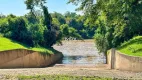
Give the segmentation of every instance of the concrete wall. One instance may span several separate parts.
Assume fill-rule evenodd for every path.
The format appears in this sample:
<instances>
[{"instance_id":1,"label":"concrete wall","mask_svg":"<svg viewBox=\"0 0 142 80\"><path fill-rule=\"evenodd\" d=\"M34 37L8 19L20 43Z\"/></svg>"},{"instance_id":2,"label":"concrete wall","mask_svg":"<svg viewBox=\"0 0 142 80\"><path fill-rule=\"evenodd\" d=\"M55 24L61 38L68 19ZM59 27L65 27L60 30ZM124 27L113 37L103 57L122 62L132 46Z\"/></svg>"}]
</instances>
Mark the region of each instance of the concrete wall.
<instances>
[{"instance_id":1,"label":"concrete wall","mask_svg":"<svg viewBox=\"0 0 142 80\"><path fill-rule=\"evenodd\" d=\"M114 55L115 51L114 53L115 49L111 49L111 51L110 49L107 55L107 64L108 64L110 69L114 69L115 67L114 68L115 64L114 66L115 62L114 60L115 56ZM112 54L113 54L113 55L112 56Z\"/></svg>"},{"instance_id":2,"label":"concrete wall","mask_svg":"<svg viewBox=\"0 0 142 80\"><path fill-rule=\"evenodd\" d=\"M50 65L56 62L62 58L63 57L62 53L58 53L50 55L42 55L38 52L30 51L32 50L16 49L18 50L14 50L4 51L0 52L0 68L32 68L45 67Z\"/></svg>"},{"instance_id":3,"label":"concrete wall","mask_svg":"<svg viewBox=\"0 0 142 80\"><path fill-rule=\"evenodd\" d=\"M109 65L111 69L112 69L113 69L113 68L111 68L112 67L110 66L114 66L114 68L114 69L121 70L128 71L138 72L142 72L142 58L141 57L137 57L129 56L125 54L123 54L118 51L116 51L114 52L115 56L112 56L113 52L112 54L112 50L111 49L109 56L108 54L108 58L109 64L108 62ZM114 63L111 62L114 61ZM112 58L113 57L115 58Z\"/></svg>"}]
</instances>

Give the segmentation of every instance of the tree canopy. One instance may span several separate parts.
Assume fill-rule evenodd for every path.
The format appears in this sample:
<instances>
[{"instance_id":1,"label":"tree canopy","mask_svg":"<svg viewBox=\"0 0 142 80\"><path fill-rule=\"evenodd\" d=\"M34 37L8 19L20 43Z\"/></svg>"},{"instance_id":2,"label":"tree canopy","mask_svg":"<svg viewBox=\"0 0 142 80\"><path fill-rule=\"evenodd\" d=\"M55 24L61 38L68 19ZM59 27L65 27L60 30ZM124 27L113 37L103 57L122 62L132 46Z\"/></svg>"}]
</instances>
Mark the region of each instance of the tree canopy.
<instances>
[{"instance_id":1,"label":"tree canopy","mask_svg":"<svg viewBox=\"0 0 142 80\"><path fill-rule=\"evenodd\" d=\"M76 10L82 10L86 13L84 14L88 14L89 17L88 18L91 24L96 25L97 28L95 37L96 43L98 47L98 48L101 52L105 52L111 48L119 46L121 43L130 39L134 36L137 35L142 35L142 25L141 27L142 19L142 9L141 11L142 5L142 1L140 0L69 0L69 3L77 4L81 4L79 8Z\"/></svg>"}]
</instances>

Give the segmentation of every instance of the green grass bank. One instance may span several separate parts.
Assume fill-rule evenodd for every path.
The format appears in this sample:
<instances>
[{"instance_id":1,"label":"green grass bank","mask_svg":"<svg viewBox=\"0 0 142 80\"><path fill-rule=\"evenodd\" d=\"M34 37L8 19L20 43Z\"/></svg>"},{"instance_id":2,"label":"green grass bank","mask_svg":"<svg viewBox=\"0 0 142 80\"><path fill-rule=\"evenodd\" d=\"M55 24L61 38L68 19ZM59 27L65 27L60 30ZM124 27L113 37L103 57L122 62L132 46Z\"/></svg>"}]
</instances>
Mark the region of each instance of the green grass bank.
<instances>
[{"instance_id":1,"label":"green grass bank","mask_svg":"<svg viewBox=\"0 0 142 80\"><path fill-rule=\"evenodd\" d=\"M139 36L135 37L126 42L125 42L119 47L116 49L123 53L131 56L137 56L142 57L142 36Z\"/></svg>"},{"instance_id":2,"label":"green grass bank","mask_svg":"<svg viewBox=\"0 0 142 80\"><path fill-rule=\"evenodd\" d=\"M15 41L7 38L1 37L0 38L0 51L12 50L17 49L26 49L40 52L46 54L53 54L59 52L54 49L52 48L36 47L31 47L21 43Z\"/></svg>"}]
</instances>

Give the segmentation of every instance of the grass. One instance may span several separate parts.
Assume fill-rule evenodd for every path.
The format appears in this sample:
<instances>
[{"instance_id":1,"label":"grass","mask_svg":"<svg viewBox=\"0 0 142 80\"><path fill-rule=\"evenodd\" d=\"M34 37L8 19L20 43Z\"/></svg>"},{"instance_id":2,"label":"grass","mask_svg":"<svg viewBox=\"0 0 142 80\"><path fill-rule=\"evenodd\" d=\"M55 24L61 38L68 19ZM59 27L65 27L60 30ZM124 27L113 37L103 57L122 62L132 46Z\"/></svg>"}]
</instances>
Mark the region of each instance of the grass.
<instances>
[{"instance_id":1,"label":"grass","mask_svg":"<svg viewBox=\"0 0 142 80\"><path fill-rule=\"evenodd\" d=\"M126 42L124 42L120 47L116 48L121 52L128 55L133 56L137 56L142 57L142 36L138 36L136 37L135 37L132 39Z\"/></svg>"},{"instance_id":2,"label":"grass","mask_svg":"<svg viewBox=\"0 0 142 80\"><path fill-rule=\"evenodd\" d=\"M46 75L40 76L41 75L37 76L18 76L18 80L115 80L117 79L108 78L94 77L78 76L74 76L62 75Z\"/></svg>"},{"instance_id":3,"label":"grass","mask_svg":"<svg viewBox=\"0 0 142 80\"><path fill-rule=\"evenodd\" d=\"M11 40L7 38L1 37L0 38L0 51L3 51L17 49L26 49L40 52L44 54L51 54L59 52L57 51L52 48L36 47L30 47L24 44Z\"/></svg>"}]
</instances>

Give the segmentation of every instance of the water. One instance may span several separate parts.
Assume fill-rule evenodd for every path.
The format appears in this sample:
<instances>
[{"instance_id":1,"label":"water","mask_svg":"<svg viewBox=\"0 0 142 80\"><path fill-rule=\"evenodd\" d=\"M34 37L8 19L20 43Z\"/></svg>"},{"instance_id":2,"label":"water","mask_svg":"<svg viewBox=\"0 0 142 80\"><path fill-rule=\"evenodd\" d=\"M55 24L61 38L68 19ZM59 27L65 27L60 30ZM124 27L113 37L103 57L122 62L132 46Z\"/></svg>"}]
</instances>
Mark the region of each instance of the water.
<instances>
[{"instance_id":1,"label":"water","mask_svg":"<svg viewBox=\"0 0 142 80\"><path fill-rule=\"evenodd\" d=\"M84 41L64 41L62 46L58 46L58 45L53 46L55 49L63 53L64 57L59 63L60 64L102 64L106 62L105 59L104 55L101 53L99 53L95 46L94 42L92 41L94 40L86 40Z\"/></svg>"},{"instance_id":2,"label":"water","mask_svg":"<svg viewBox=\"0 0 142 80\"><path fill-rule=\"evenodd\" d=\"M64 56L63 60L59 63L62 64L97 64L104 63L104 58L102 58L94 56Z\"/></svg>"}]
</instances>

